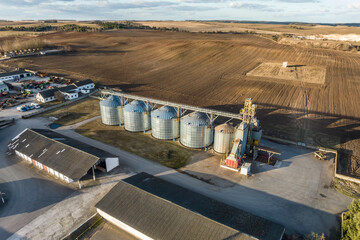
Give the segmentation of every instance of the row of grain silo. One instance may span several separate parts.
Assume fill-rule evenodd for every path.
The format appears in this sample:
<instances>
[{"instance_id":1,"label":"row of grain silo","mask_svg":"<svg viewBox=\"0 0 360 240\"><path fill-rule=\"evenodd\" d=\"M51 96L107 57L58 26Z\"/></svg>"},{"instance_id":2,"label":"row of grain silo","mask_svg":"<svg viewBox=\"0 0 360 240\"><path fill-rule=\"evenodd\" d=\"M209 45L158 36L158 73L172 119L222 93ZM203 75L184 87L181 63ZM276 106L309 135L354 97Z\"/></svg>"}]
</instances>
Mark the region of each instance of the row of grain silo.
<instances>
[{"instance_id":1,"label":"row of grain silo","mask_svg":"<svg viewBox=\"0 0 360 240\"><path fill-rule=\"evenodd\" d=\"M202 148L210 146L214 141L214 151L221 153L226 153L230 152L234 136L234 127L226 123L215 127L215 131L213 131L213 126L206 114L198 112L193 112L180 118L174 107L165 106L152 110L150 105L138 100L134 100L129 103L116 96L112 95L100 102L100 108L102 123L106 125L118 125L123 126L127 131L134 132L138 132L150 130L153 137L158 139L167 140L176 139L180 137L180 143L186 147L195 148Z\"/></svg>"}]
</instances>

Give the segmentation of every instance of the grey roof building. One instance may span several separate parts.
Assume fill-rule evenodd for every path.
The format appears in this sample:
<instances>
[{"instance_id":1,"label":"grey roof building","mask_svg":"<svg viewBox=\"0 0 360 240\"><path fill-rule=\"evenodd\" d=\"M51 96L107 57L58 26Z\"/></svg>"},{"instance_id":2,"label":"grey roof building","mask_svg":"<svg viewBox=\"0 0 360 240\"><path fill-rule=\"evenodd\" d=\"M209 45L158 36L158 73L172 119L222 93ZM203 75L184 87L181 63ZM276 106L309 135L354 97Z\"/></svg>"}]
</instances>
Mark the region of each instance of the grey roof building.
<instances>
[{"instance_id":1,"label":"grey roof building","mask_svg":"<svg viewBox=\"0 0 360 240\"><path fill-rule=\"evenodd\" d=\"M86 79L88 80L77 81L73 84L77 87L86 86L84 85L94 84L94 82L90 79Z\"/></svg>"},{"instance_id":2,"label":"grey roof building","mask_svg":"<svg viewBox=\"0 0 360 240\"><path fill-rule=\"evenodd\" d=\"M58 90L62 92L67 92L65 93L69 92L73 92L77 90L77 87L74 85L73 84L63 87L58 88Z\"/></svg>"},{"instance_id":3,"label":"grey roof building","mask_svg":"<svg viewBox=\"0 0 360 240\"><path fill-rule=\"evenodd\" d=\"M26 129L15 137L8 145L10 151L14 151L17 155L32 163L41 169L46 171L68 182L79 180L90 170L94 167L99 168L108 172L119 164L118 157L112 155L100 149L93 147L50 130L42 129Z\"/></svg>"},{"instance_id":4,"label":"grey roof building","mask_svg":"<svg viewBox=\"0 0 360 240\"><path fill-rule=\"evenodd\" d=\"M141 173L128 178L120 182L114 187L108 193L96 206L98 212L106 219L141 239L199 239L267 239L281 239L285 229L280 225L223 203L200 194L145 173Z\"/></svg>"},{"instance_id":5,"label":"grey roof building","mask_svg":"<svg viewBox=\"0 0 360 240\"><path fill-rule=\"evenodd\" d=\"M31 73L21 69L21 70L14 71L12 72L0 73L0 78L3 77L14 76L26 74L31 74Z\"/></svg>"}]
</instances>

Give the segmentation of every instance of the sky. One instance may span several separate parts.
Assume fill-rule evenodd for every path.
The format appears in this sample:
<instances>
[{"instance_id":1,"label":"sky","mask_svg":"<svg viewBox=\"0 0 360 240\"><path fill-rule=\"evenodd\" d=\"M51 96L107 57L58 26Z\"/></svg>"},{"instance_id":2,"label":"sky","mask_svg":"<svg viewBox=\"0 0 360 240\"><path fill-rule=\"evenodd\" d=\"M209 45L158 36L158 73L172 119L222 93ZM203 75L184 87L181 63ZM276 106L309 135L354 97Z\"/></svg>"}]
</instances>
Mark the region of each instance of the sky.
<instances>
[{"instance_id":1,"label":"sky","mask_svg":"<svg viewBox=\"0 0 360 240\"><path fill-rule=\"evenodd\" d=\"M0 19L13 20L25 20L60 19L83 20L235 20L268 21L290 21L320 23L360 23L360 0L244 0L240 1L232 0L152 0L145 1L133 0L17 0L0 0Z\"/></svg>"}]
</instances>

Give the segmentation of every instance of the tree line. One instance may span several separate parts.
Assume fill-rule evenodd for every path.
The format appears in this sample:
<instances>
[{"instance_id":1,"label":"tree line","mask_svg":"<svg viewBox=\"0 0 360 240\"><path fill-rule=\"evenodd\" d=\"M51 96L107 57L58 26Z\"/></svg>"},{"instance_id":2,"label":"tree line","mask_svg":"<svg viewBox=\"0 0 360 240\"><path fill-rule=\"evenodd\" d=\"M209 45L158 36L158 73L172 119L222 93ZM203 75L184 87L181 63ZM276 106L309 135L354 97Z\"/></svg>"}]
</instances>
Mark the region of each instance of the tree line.
<instances>
[{"instance_id":1,"label":"tree line","mask_svg":"<svg viewBox=\"0 0 360 240\"><path fill-rule=\"evenodd\" d=\"M186 30L181 30L176 27L166 28L168 27L154 27L146 26L128 21L122 23L116 22L108 22L96 21L91 24L96 24L100 27L90 27L85 25L81 26L77 24L67 24L60 26L45 25L33 26L10 26L0 27L0 31L25 31L38 32L57 31L74 32L72 31L79 32L93 32L105 30L118 29L134 29L155 30L162 31L185 32L189 32Z\"/></svg>"}]
</instances>

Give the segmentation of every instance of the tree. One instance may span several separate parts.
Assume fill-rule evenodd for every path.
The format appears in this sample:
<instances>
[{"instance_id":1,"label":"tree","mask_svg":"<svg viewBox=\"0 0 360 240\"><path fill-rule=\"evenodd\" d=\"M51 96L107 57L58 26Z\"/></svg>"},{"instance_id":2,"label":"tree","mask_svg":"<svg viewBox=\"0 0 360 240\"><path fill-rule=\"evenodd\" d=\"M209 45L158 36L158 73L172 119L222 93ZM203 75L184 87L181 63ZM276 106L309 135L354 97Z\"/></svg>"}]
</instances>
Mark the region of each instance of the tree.
<instances>
[{"instance_id":1,"label":"tree","mask_svg":"<svg viewBox=\"0 0 360 240\"><path fill-rule=\"evenodd\" d=\"M62 102L65 102L65 98L63 94L59 91L55 91L54 95L55 99L56 99Z\"/></svg>"},{"instance_id":2,"label":"tree","mask_svg":"<svg viewBox=\"0 0 360 240\"><path fill-rule=\"evenodd\" d=\"M343 232L344 234L342 239L345 240L356 240L360 239L360 201L353 200L349 207L348 206L349 211L347 211L344 215L343 224L342 222Z\"/></svg>"}]
</instances>

